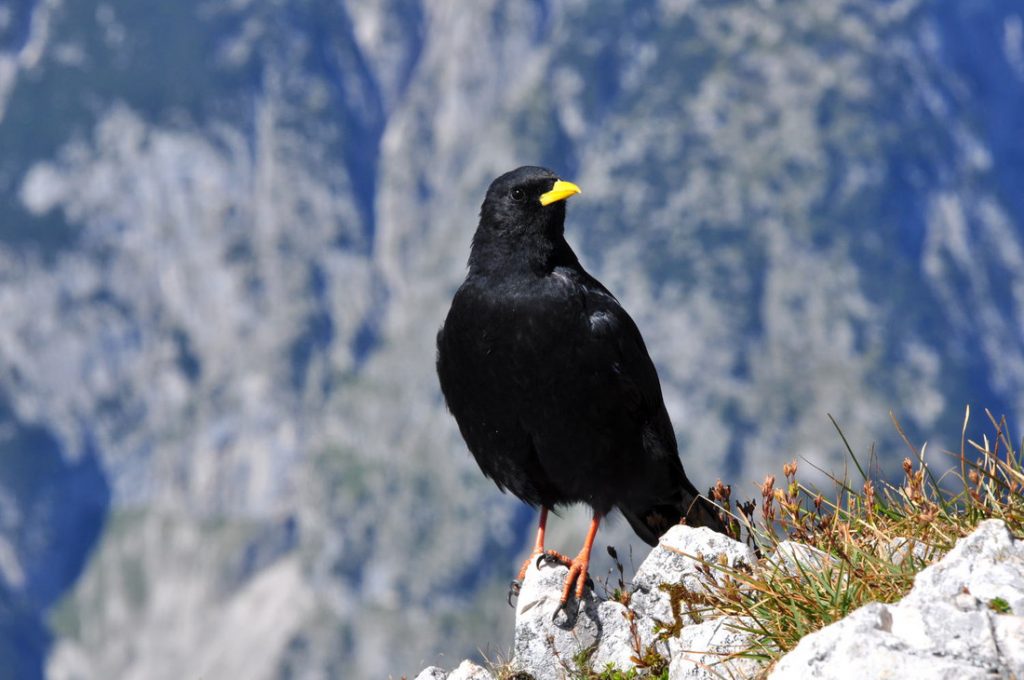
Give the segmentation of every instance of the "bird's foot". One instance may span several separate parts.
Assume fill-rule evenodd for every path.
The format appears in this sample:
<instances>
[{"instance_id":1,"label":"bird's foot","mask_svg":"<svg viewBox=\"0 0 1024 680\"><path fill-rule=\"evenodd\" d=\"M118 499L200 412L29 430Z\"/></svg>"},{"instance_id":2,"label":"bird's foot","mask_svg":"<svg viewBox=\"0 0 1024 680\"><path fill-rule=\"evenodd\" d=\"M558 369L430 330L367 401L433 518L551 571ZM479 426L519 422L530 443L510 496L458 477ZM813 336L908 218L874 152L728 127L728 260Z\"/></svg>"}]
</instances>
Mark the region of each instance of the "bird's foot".
<instances>
[{"instance_id":1,"label":"bird's foot","mask_svg":"<svg viewBox=\"0 0 1024 680\"><path fill-rule=\"evenodd\" d=\"M514 598L518 598L522 585L522 579L514 579L510 582L507 597L508 603L510 607L515 607L513 600Z\"/></svg>"},{"instance_id":2,"label":"bird's foot","mask_svg":"<svg viewBox=\"0 0 1024 680\"><path fill-rule=\"evenodd\" d=\"M564 606L568 600L570 595L573 591L573 586L575 583L575 596L577 600L582 600L585 588L589 584L593 585L589 578L588 572L589 564L589 553L582 552L576 557L568 562L569 572L566 577L560 602Z\"/></svg>"},{"instance_id":3,"label":"bird's foot","mask_svg":"<svg viewBox=\"0 0 1024 680\"><path fill-rule=\"evenodd\" d=\"M572 623L573 618L568 607L570 595L575 594L576 602L582 602L584 593L587 587L593 588L593 583L588 574L589 564L589 554L582 552L574 559L568 559L563 556L559 556L550 558L552 562L557 562L570 568L565 580L559 605L553 613L552 621L557 621L560 612L564 612L568 623Z\"/></svg>"},{"instance_id":4,"label":"bird's foot","mask_svg":"<svg viewBox=\"0 0 1024 680\"><path fill-rule=\"evenodd\" d=\"M582 552L575 558L570 558L553 550L549 550L537 555L535 559L538 568L542 565L561 565L569 568L559 605L554 612L552 620L556 620L560 612L564 612L569 618L568 601L575 583L575 593L577 601L581 601L586 587L593 588L593 582L588 575L589 559L589 553Z\"/></svg>"},{"instance_id":5,"label":"bird's foot","mask_svg":"<svg viewBox=\"0 0 1024 680\"><path fill-rule=\"evenodd\" d=\"M514 606L513 599L518 597L528 569L531 562L536 559L538 560L537 564L539 569L540 563L540 558L545 558L546 554L542 549L532 551L531 555L524 560L516 578L510 582L507 599L510 606ZM560 563L564 560L569 561L565 557L560 555L554 551L549 551L556 557L550 558Z\"/></svg>"},{"instance_id":6,"label":"bird's foot","mask_svg":"<svg viewBox=\"0 0 1024 680\"><path fill-rule=\"evenodd\" d=\"M570 571L566 579L565 586L560 602L564 606L571 591L571 586L574 581L578 581L576 592L577 599L581 599L585 587L593 587L593 582L588 575L589 555L583 556L582 552L574 560L553 550L549 550L539 554L536 558L538 569L542 564L549 565L559 565L569 567Z\"/></svg>"},{"instance_id":7,"label":"bird's foot","mask_svg":"<svg viewBox=\"0 0 1024 680\"><path fill-rule=\"evenodd\" d=\"M572 559L554 550L548 550L535 555L537 568L541 568L542 563L549 566L557 564L569 567L574 563ZM529 560L524 565L521 574L521 578L525 575L526 567L527 569ZM530 559L535 559L532 555Z\"/></svg>"}]
</instances>

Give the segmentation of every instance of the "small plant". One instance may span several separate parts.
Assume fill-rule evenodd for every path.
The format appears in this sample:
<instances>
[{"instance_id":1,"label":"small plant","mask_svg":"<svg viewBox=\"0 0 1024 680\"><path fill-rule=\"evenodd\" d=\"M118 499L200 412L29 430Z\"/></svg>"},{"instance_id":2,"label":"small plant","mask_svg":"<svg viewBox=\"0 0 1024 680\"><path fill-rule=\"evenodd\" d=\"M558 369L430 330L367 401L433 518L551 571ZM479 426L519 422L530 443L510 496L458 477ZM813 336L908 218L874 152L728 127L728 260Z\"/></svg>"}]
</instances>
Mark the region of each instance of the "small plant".
<instances>
[{"instance_id":1,"label":"small plant","mask_svg":"<svg viewBox=\"0 0 1024 680\"><path fill-rule=\"evenodd\" d=\"M567 676L573 680L669 680L668 662L658 655L660 660L657 667L632 668L627 670L621 670L609 664L599 671L591 668L589 664L589 654L584 658L576 657L577 671Z\"/></svg>"},{"instance_id":2,"label":"small plant","mask_svg":"<svg viewBox=\"0 0 1024 680\"><path fill-rule=\"evenodd\" d=\"M670 609L673 617L673 622L667 622L655 619L655 626L660 638L665 639L676 636L687 623L685 618L687 614L696 624L702 622L704 613L712 607L713 601L704 593L691 590L681 583L670 584L664 583L659 585L659 589L669 596Z\"/></svg>"},{"instance_id":3,"label":"small plant","mask_svg":"<svg viewBox=\"0 0 1024 680\"><path fill-rule=\"evenodd\" d=\"M535 680L532 674L517 667L517 665L511 660L510 655L498 654L496 658L490 658L482 651L480 651L481 656L485 659L486 665L497 680Z\"/></svg>"},{"instance_id":4,"label":"small plant","mask_svg":"<svg viewBox=\"0 0 1024 680\"><path fill-rule=\"evenodd\" d=\"M495 675L499 680L535 680L534 676L527 671L517 670L508 670L505 672L495 672Z\"/></svg>"},{"instance_id":5,"label":"small plant","mask_svg":"<svg viewBox=\"0 0 1024 680\"><path fill-rule=\"evenodd\" d=\"M1011 613L1011 608L1008 602L1004 599L1000 597L996 597L988 602L988 607L993 611L1000 614L1006 614Z\"/></svg>"},{"instance_id":6,"label":"small plant","mask_svg":"<svg viewBox=\"0 0 1024 680\"><path fill-rule=\"evenodd\" d=\"M631 597L631 591L627 586L624 574L624 567L622 563L619 559L617 551L613 546L609 545L607 548L608 555L613 559L617 573L617 584L610 589L606 580L604 584L606 593L610 594L609 599L613 600L628 607Z\"/></svg>"}]
</instances>

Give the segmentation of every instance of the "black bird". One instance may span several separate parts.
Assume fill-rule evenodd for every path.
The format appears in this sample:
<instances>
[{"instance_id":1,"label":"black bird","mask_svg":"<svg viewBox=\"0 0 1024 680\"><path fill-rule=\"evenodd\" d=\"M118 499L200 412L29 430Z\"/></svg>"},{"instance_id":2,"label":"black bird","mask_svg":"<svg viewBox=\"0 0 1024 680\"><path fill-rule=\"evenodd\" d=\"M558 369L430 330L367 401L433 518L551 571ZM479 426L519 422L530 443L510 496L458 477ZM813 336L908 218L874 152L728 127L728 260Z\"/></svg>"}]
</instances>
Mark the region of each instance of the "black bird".
<instances>
[{"instance_id":1,"label":"black bird","mask_svg":"<svg viewBox=\"0 0 1024 680\"><path fill-rule=\"evenodd\" d=\"M468 261L468 275L456 293L438 338L437 368L442 392L466 443L485 475L530 505L541 508L535 550L519 572L520 581L531 558L545 556L570 566L561 601L564 607L575 582L577 600L583 595L592 544L602 517L617 507L643 541L655 546L661 534L685 517L686 524L725 531L715 509L688 480L678 456L676 439L664 402L657 374L637 326L613 295L584 269L564 238L565 200L581 190L541 167L521 167L495 179L486 193ZM588 503L594 516L581 551L573 560L543 549L548 510L562 504Z\"/></svg>"}]
</instances>

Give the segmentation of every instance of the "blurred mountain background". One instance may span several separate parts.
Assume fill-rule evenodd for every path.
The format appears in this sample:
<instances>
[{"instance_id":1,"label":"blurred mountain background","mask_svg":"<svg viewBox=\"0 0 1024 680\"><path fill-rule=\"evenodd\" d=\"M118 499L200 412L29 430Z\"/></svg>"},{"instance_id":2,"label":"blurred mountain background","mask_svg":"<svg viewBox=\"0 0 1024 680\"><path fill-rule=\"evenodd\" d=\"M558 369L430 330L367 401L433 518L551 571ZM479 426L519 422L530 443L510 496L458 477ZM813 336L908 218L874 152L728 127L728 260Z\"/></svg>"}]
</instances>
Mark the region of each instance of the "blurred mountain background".
<instances>
[{"instance_id":1,"label":"blurred mountain background","mask_svg":"<svg viewBox=\"0 0 1024 680\"><path fill-rule=\"evenodd\" d=\"M833 413L860 454L876 443L883 474L903 459L887 411L931 450L958 449L964 405L1024 416L1024 9L1018 0L668 0L654 1L184 0L0 0L0 678L382 678L475 654L507 652L513 620L504 593L531 537L534 514L481 477L447 415L434 377L434 337L463 269L483 192L493 177L520 164L546 164L585 190L570 205L567 234L587 266L615 292L637 320L657 363L689 476L704 489L721 476L742 496L791 457L839 470L844 449L825 414ZM586 522L572 510L554 521L552 545L574 552ZM601 544L631 545L621 521L598 537Z\"/></svg>"}]
</instances>

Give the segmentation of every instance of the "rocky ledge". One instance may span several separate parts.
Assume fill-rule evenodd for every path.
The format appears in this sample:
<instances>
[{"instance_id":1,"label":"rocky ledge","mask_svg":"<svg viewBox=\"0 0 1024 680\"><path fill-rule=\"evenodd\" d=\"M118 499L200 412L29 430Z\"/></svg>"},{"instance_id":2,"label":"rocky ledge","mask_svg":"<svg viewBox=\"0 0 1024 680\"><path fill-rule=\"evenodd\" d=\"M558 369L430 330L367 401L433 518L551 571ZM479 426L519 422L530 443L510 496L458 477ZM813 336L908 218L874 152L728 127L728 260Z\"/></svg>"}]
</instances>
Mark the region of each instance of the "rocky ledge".
<instances>
[{"instance_id":1,"label":"rocky ledge","mask_svg":"<svg viewBox=\"0 0 1024 680\"><path fill-rule=\"evenodd\" d=\"M795 570L817 568L830 557L804 545L783 542L770 558L759 563L749 547L706 529L678 526L669 531L639 568L634 579L628 607L617 600L601 600L591 591L569 614L558 611L558 601L566 569L560 566L530 567L518 599L513 659L508 676L521 680L559 680L584 676L581 665L600 673L610 666L625 671L646 664L667 664L669 679L744 678L765 673L755 660L729 656L748 647L750 639L742 620L707 612L695 617L686 613L687 594L702 592L718 572L703 566L702 560L737 567ZM856 678L1024 678L1024 541L1015 540L1002 521L988 520L959 542L948 554L916 576L913 589L897 604L867 604L840 621L808 635L772 668L767 678ZM422 671L415 680L495 680L495 674L467 660L450 673L433 666Z\"/></svg>"}]
</instances>

